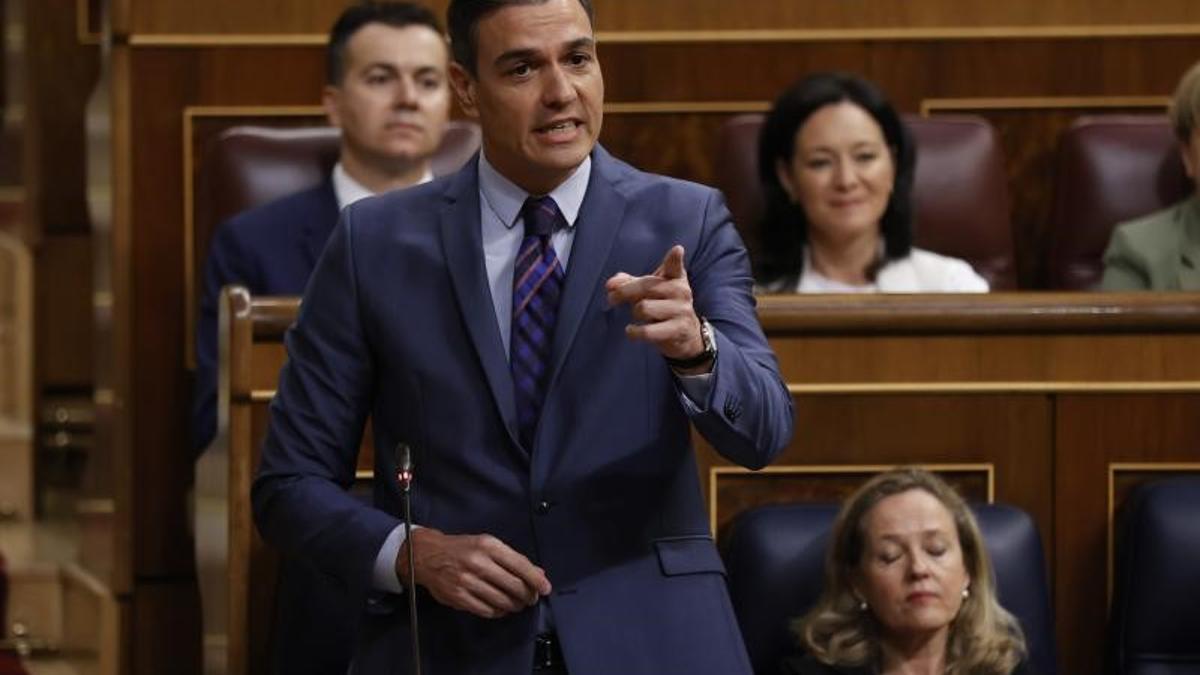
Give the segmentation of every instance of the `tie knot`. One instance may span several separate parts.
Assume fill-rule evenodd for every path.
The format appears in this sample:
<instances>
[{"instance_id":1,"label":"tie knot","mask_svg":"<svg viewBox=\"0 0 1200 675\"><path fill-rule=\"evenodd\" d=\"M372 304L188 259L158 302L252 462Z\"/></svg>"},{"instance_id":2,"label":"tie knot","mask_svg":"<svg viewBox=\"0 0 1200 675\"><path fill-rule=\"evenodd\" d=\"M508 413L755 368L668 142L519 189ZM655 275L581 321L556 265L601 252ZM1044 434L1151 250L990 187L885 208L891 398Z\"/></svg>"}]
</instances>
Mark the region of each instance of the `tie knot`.
<instances>
[{"instance_id":1,"label":"tie knot","mask_svg":"<svg viewBox=\"0 0 1200 675\"><path fill-rule=\"evenodd\" d=\"M541 197L531 197L526 200L522 210L524 218L525 236L546 236L551 234L561 225L562 215L554 199L548 195Z\"/></svg>"}]
</instances>

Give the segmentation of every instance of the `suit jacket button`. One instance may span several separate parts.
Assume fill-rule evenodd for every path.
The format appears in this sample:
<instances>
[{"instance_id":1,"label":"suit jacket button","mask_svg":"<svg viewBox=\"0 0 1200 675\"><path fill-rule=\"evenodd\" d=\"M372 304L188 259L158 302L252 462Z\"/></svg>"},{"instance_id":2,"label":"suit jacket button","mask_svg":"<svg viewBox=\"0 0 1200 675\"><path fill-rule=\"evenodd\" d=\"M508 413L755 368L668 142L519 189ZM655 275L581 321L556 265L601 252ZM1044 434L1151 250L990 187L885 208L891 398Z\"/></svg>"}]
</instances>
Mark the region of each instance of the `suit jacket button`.
<instances>
[{"instance_id":1,"label":"suit jacket button","mask_svg":"<svg viewBox=\"0 0 1200 675\"><path fill-rule=\"evenodd\" d=\"M535 510L538 515L546 515L550 510L552 506L550 502L546 501L540 501L536 506Z\"/></svg>"}]
</instances>

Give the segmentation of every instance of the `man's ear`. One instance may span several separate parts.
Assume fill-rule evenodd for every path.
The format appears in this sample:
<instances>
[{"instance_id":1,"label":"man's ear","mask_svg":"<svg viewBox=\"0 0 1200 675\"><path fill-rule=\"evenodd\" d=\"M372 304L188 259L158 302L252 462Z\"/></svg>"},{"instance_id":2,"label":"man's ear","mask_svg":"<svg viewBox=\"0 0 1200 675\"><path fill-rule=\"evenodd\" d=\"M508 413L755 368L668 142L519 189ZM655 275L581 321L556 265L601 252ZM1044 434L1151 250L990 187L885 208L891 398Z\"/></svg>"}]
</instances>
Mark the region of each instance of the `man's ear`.
<instances>
[{"instance_id":1,"label":"man's ear","mask_svg":"<svg viewBox=\"0 0 1200 675\"><path fill-rule=\"evenodd\" d=\"M334 85L326 85L322 91L322 104L328 121L330 125L336 128L341 128L340 103L341 92L340 88Z\"/></svg>"},{"instance_id":2,"label":"man's ear","mask_svg":"<svg viewBox=\"0 0 1200 675\"><path fill-rule=\"evenodd\" d=\"M478 118L478 111L476 97L476 82L474 77L463 67L458 63L452 61L449 66L449 79L461 108L469 117Z\"/></svg>"}]
</instances>

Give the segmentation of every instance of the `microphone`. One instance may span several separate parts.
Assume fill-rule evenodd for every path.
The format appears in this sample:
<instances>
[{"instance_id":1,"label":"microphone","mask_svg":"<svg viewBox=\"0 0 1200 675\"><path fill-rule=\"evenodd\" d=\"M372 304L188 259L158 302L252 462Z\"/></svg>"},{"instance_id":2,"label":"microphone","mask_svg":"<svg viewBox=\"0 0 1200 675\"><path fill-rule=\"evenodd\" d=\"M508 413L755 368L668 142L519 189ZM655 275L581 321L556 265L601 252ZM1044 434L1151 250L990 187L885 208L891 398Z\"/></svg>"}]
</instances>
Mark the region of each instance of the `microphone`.
<instances>
[{"instance_id":1,"label":"microphone","mask_svg":"<svg viewBox=\"0 0 1200 675\"><path fill-rule=\"evenodd\" d=\"M407 595L409 607L411 630L410 636L413 659L413 674L421 675L422 671L421 663L416 592L414 543L411 538L411 487L415 474L411 448L407 443L401 442L396 445L395 454L397 471L396 476L403 498L403 521L407 551L407 562L410 585Z\"/></svg>"}]
</instances>

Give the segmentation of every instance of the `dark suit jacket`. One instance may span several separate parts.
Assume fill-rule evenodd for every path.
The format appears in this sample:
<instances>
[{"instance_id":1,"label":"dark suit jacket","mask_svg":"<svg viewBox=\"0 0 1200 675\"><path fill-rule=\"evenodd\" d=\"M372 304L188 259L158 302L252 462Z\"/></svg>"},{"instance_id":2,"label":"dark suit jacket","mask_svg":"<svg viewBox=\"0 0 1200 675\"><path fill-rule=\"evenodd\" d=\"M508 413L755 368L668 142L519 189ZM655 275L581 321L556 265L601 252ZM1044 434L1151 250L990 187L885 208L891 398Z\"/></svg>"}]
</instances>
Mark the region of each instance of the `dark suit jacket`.
<instances>
[{"instance_id":1,"label":"dark suit jacket","mask_svg":"<svg viewBox=\"0 0 1200 675\"><path fill-rule=\"evenodd\" d=\"M597 148L570 258L554 338L547 398L531 448L519 442L512 382L494 313L482 254L477 159L456 175L422 186L357 203L344 212L307 289L297 322L286 337L289 359L281 377L253 496L257 526L270 543L312 560L359 595L368 593L374 559L397 520L400 498L393 480L376 480L375 509L347 498L364 421L371 415L375 444L375 476L395 476L394 446L403 441L415 447L414 521L452 533L491 533L544 568L555 588L548 600L571 675L678 673L734 675L750 672L702 500L682 392L656 348L625 338L629 307L608 307L603 281L616 272L650 273L673 243L683 243L697 310L713 323L719 350L708 402L689 419L723 455L747 467L762 467L791 439L792 403L755 316L748 258L719 194L712 189L637 171ZM536 609L495 620L477 618L434 603L421 592L423 654L431 673L528 673L532 662ZM361 622L354 673L404 673L410 660L408 619L403 596L374 595Z\"/></svg>"},{"instance_id":2,"label":"dark suit jacket","mask_svg":"<svg viewBox=\"0 0 1200 675\"><path fill-rule=\"evenodd\" d=\"M214 438L216 426L218 347L217 337L220 291L225 285L238 284L245 285L253 295L300 295L338 218L338 208L332 182L327 180L321 184L241 213L222 223L213 236L205 262L196 333L197 368L192 405L192 448L197 456Z\"/></svg>"},{"instance_id":3,"label":"dark suit jacket","mask_svg":"<svg viewBox=\"0 0 1200 675\"><path fill-rule=\"evenodd\" d=\"M211 441L215 433L217 391L217 330L220 290L225 284L244 284L254 295L300 295L338 218L337 200L330 180L315 187L238 214L221 225L215 234L206 259L197 333L197 369L193 403L193 449L198 455ZM355 623L361 611L341 587L304 560L288 559L280 568L274 655L276 671L285 675L344 673L349 663Z\"/></svg>"}]
</instances>

